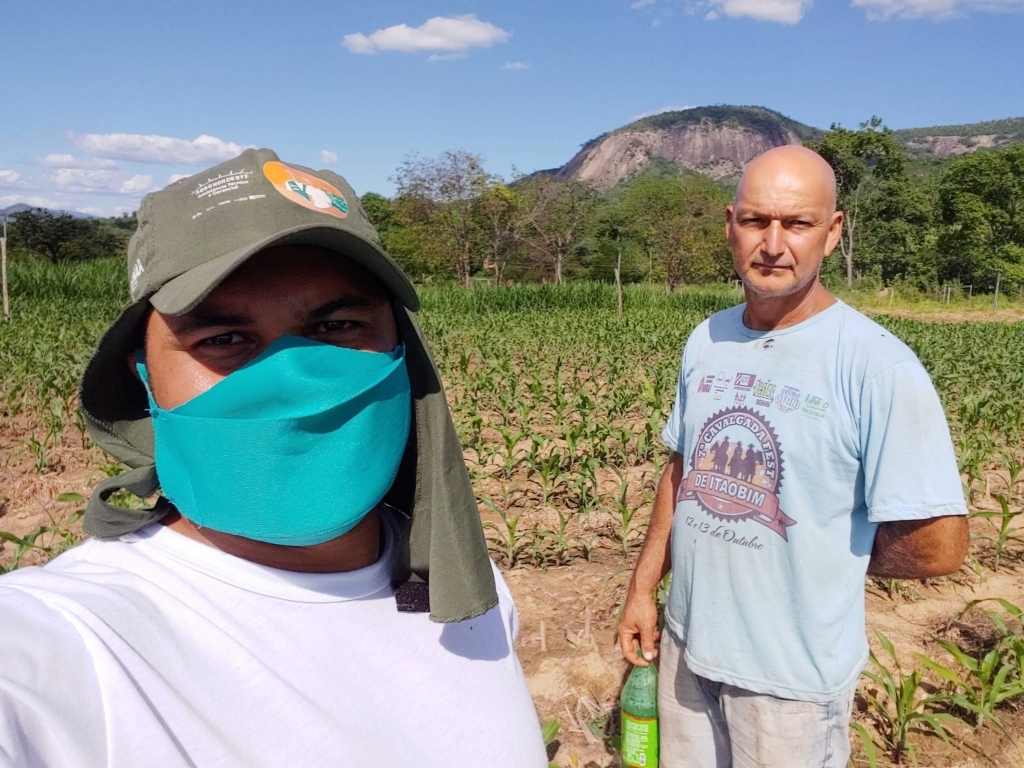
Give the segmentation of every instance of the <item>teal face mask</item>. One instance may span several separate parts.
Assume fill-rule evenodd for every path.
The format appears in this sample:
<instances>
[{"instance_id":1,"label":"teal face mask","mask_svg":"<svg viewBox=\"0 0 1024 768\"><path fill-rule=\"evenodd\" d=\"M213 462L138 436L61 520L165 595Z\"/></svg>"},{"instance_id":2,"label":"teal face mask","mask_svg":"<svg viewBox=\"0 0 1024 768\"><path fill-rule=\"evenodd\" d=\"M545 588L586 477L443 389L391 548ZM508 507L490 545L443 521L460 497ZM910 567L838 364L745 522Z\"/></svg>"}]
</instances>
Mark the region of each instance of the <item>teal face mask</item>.
<instances>
[{"instance_id":1,"label":"teal face mask","mask_svg":"<svg viewBox=\"0 0 1024 768\"><path fill-rule=\"evenodd\" d=\"M147 391L155 436L156 468L162 492L182 514L200 526L274 544L301 546L323 543L350 531L381 501L394 482L407 442L411 421L411 389L402 345L389 353L367 352L338 347L285 335L260 355L203 393L175 408L165 411L154 402L144 362L136 365Z\"/></svg>"}]
</instances>

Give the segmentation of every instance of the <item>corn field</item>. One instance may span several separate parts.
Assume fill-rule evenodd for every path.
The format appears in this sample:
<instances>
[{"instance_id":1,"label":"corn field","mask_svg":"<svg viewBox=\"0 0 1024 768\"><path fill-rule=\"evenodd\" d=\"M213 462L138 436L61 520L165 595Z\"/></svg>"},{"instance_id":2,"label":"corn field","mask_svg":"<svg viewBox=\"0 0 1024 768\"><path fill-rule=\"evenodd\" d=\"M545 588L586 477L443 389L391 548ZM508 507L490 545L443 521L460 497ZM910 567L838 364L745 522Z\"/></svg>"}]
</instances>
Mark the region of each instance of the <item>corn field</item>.
<instances>
[{"instance_id":1,"label":"corn field","mask_svg":"<svg viewBox=\"0 0 1024 768\"><path fill-rule=\"evenodd\" d=\"M659 436L673 402L681 350L690 331L708 315L736 303L740 294L726 285L684 290L671 295L656 287L627 286L624 317L618 319L613 286L595 283L464 290L452 287L424 289L421 319L441 369L496 558L510 566L559 564L606 549L627 556L640 534L641 512L649 506L666 453ZM17 301L11 321L0 324L0 412L4 434L18 433L38 472L45 472L62 445L89 445L77 407L77 382L97 339L128 301L120 261L102 260L78 264L54 266L31 262L13 264L11 283ZM947 410L968 494L987 493L992 471L1004 468L1016 478L1022 471L1021 440L1024 423L1024 323L938 324L884 317L879 321L912 347L934 379Z\"/></svg>"}]
</instances>

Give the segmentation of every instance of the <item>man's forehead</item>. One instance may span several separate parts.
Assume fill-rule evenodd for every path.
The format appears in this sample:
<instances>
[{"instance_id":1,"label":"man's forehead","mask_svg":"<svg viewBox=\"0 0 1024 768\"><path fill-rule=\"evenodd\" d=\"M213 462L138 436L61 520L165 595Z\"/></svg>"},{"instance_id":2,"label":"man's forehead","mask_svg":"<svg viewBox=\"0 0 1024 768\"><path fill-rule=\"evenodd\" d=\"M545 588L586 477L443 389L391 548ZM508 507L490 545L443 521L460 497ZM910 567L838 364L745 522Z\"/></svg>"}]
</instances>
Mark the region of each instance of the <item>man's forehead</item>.
<instances>
[{"instance_id":1,"label":"man's forehead","mask_svg":"<svg viewBox=\"0 0 1024 768\"><path fill-rule=\"evenodd\" d=\"M196 309L210 302L234 300L251 292L287 298L291 295L304 295L328 292L339 293L382 301L390 298L387 289L371 272L342 254L314 247L297 246L266 249L255 254L226 278Z\"/></svg>"},{"instance_id":2,"label":"man's forehead","mask_svg":"<svg viewBox=\"0 0 1024 768\"><path fill-rule=\"evenodd\" d=\"M802 207L808 210L835 209L835 177L827 163L816 154L803 148L785 147L766 153L753 161L744 173L738 186L735 203L738 209L752 204L761 206L769 202L789 208Z\"/></svg>"},{"instance_id":3,"label":"man's forehead","mask_svg":"<svg viewBox=\"0 0 1024 768\"><path fill-rule=\"evenodd\" d=\"M386 288L367 271L349 260L331 253L281 254L269 250L256 255L228 277L191 311L177 316L166 316L170 326L180 329L249 324L271 309L271 305L287 305L294 313L318 319L342 309L372 309L390 301Z\"/></svg>"}]
</instances>

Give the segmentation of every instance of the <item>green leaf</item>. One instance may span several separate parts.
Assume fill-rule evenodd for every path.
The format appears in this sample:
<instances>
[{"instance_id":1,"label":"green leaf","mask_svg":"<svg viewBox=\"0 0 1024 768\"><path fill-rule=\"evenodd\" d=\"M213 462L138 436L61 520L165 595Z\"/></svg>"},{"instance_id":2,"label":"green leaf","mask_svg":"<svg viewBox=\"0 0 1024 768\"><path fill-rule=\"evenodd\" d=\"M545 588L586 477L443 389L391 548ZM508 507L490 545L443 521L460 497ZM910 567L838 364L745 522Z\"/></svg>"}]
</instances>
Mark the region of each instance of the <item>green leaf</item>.
<instances>
[{"instance_id":1,"label":"green leaf","mask_svg":"<svg viewBox=\"0 0 1024 768\"><path fill-rule=\"evenodd\" d=\"M859 737L870 768L877 768L877 751L874 743L864 726L858 723L852 723L851 726Z\"/></svg>"},{"instance_id":2,"label":"green leaf","mask_svg":"<svg viewBox=\"0 0 1024 768\"><path fill-rule=\"evenodd\" d=\"M82 503L86 500L81 494L74 492L66 492L60 494L57 499L58 502L67 503Z\"/></svg>"},{"instance_id":3,"label":"green leaf","mask_svg":"<svg viewBox=\"0 0 1024 768\"><path fill-rule=\"evenodd\" d=\"M560 721L556 718L551 718L543 723L541 727L542 737L545 745L549 745L553 742L559 731L560 727Z\"/></svg>"},{"instance_id":4,"label":"green leaf","mask_svg":"<svg viewBox=\"0 0 1024 768\"><path fill-rule=\"evenodd\" d=\"M924 656L919 654L918 659L928 668L944 679L958 686L962 684L960 678L953 670L938 663Z\"/></svg>"}]
</instances>

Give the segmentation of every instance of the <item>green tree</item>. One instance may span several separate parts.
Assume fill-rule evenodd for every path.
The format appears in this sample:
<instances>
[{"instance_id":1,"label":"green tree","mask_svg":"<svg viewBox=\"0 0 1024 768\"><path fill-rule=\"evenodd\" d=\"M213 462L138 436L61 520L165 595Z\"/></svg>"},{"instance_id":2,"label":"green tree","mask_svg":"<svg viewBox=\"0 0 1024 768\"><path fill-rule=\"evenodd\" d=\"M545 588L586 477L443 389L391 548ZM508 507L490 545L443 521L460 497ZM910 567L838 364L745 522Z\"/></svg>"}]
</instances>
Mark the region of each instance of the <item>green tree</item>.
<instances>
[{"instance_id":1,"label":"green tree","mask_svg":"<svg viewBox=\"0 0 1024 768\"><path fill-rule=\"evenodd\" d=\"M998 275L1018 284L1024 283L1024 145L1014 145L1004 150L979 152L959 158L950 167L940 182L939 197L939 215L941 227L938 239L941 277L985 287L992 287Z\"/></svg>"},{"instance_id":2,"label":"green tree","mask_svg":"<svg viewBox=\"0 0 1024 768\"><path fill-rule=\"evenodd\" d=\"M595 214L601 201L599 194L591 186L574 180L560 181L549 175L537 175L517 185L517 189L527 202L526 225L524 241L532 250L534 255L552 268L555 284L562 284L566 260L578 252L592 232L595 221Z\"/></svg>"},{"instance_id":3,"label":"green tree","mask_svg":"<svg viewBox=\"0 0 1024 768\"><path fill-rule=\"evenodd\" d=\"M684 282L704 282L727 275L731 266L727 244L724 235L724 211L729 195L711 180L700 176L669 178L643 176L628 185L620 199L621 211L632 224L633 238L650 257L653 272L664 280L670 293Z\"/></svg>"},{"instance_id":4,"label":"green tree","mask_svg":"<svg viewBox=\"0 0 1024 768\"><path fill-rule=\"evenodd\" d=\"M477 221L477 229L480 235L480 246L484 254L483 269L494 269L494 281L497 286L503 283L506 268L513 257L521 251L528 226L529 201L519 192L502 183L493 183L474 201L473 214Z\"/></svg>"},{"instance_id":5,"label":"green tree","mask_svg":"<svg viewBox=\"0 0 1024 768\"><path fill-rule=\"evenodd\" d=\"M855 250L859 243L861 214L885 183L896 183L906 178L906 157L880 118L873 117L853 131L834 124L823 135L819 142L808 142L808 146L820 154L832 167L836 176L838 199L838 207L845 212L843 236L840 240L840 249L846 265L846 279L849 287L853 284Z\"/></svg>"},{"instance_id":6,"label":"green tree","mask_svg":"<svg viewBox=\"0 0 1024 768\"><path fill-rule=\"evenodd\" d=\"M453 268L460 283L468 288L472 273L478 262L475 258L479 233L476 221L472 214L473 203L492 184L492 178L484 169L479 156L460 150L445 152L434 158L409 157L399 168L394 179L397 189L396 205L401 220L414 228L429 262L445 263Z\"/></svg>"},{"instance_id":7,"label":"green tree","mask_svg":"<svg viewBox=\"0 0 1024 768\"><path fill-rule=\"evenodd\" d=\"M620 269L622 281L626 283L642 280L648 270L647 260L634 221L617 199L604 202L595 217L594 233L588 261L590 276L603 281L614 280L616 269Z\"/></svg>"},{"instance_id":8,"label":"green tree","mask_svg":"<svg viewBox=\"0 0 1024 768\"><path fill-rule=\"evenodd\" d=\"M387 235L395 223L395 217L391 201L387 198L377 193L367 192L359 199L370 222L377 231L386 247Z\"/></svg>"},{"instance_id":9,"label":"green tree","mask_svg":"<svg viewBox=\"0 0 1024 768\"><path fill-rule=\"evenodd\" d=\"M81 260L117 254L122 251L130 234L123 227L105 224L104 220L73 217L63 213L55 214L43 209L33 209L15 214L9 228L9 236L12 249L20 250L55 263L66 261Z\"/></svg>"},{"instance_id":10,"label":"green tree","mask_svg":"<svg viewBox=\"0 0 1024 768\"><path fill-rule=\"evenodd\" d=\"M861 213L859 253L858 261L863 270L877 272L887 282L897 278L916 278L930 281L938 278L934 255L934 200L930 189L933 185L920 182L915 183L905 176L880 181L874 194L867 198Z\"/></svg>"}]
</instances>

